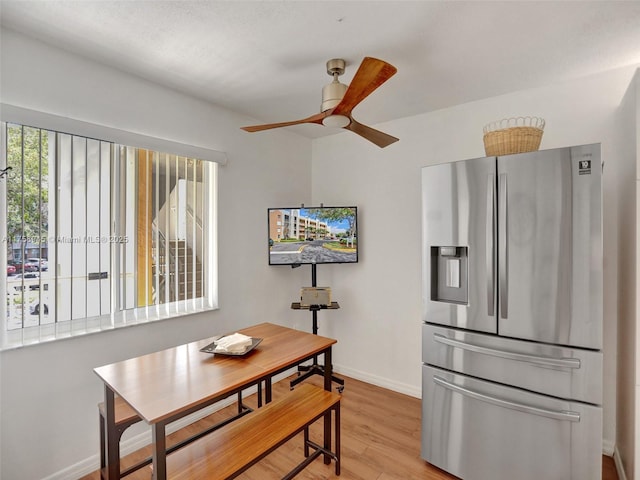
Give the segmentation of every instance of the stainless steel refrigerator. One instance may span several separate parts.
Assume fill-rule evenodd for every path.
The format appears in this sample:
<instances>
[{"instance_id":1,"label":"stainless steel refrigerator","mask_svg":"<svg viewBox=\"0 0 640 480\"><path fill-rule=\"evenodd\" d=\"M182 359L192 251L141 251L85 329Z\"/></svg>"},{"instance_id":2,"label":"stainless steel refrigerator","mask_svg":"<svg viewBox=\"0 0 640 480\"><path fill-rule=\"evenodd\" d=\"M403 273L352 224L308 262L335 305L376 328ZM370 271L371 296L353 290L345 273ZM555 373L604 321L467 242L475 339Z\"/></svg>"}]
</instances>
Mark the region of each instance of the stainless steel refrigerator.
<instances>
[{"instance_id":1,"label":"stainless steel refrigerator","mask_svg":"<svg viewBox=\"0 0 640 480\"><path fill-rule=\"evenodd\" d=\"M601 478L602 433L602 304L602 165L599 144L595 144L498 157L483 158L431 166L422 168L423 236L423 338L422 457L430 463L465 480L584 480Z\"/></svg>"}]
</instances>

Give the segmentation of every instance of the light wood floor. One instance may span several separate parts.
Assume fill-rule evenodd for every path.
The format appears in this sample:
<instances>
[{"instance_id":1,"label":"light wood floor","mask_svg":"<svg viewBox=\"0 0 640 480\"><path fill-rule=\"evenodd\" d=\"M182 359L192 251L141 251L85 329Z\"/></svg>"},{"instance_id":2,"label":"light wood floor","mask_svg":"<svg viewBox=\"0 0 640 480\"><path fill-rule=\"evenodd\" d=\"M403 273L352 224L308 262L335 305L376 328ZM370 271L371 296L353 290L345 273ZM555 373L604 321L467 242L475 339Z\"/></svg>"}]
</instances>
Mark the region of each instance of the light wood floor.
<instances>
[{"instance_id":1,"label":"light wood floor","mask_svg":"<svg viewBox=\"0 0 640 480\"><path fill-rule=\"evenodd\" d=\"M420 458L420 419L421 413L420 400L349 378L345 378L346 385L341 403L342 453L342 471L340 476L335 475L334 464L324 465L321 459L317 459L295 478L303 480L452 480L456 478L428 464ZM302 439L301 433L237 478L244 480L278 480L303 458ZM230 406L170 436L169 444L202 429L204 425L212 424L234 413L236 406ZM613 460L609 457L603 457L603 480L618 480ZM150 449L146 448L123 458L123 465L128 465L150 454ZM149 466L125 478L129 480L149 480L151 471ZM288 380L283 380L273 386L274 398L289 391ZM316 422L311 431L311 438L319 442L321 438L322 422ZM79 480L100 480L100 475L97 471ZM245 404L254 407L256 400L255 395L247 398ZM316 376L311 382L321 385L322 379Z\"/></svg>"}]
</instances>

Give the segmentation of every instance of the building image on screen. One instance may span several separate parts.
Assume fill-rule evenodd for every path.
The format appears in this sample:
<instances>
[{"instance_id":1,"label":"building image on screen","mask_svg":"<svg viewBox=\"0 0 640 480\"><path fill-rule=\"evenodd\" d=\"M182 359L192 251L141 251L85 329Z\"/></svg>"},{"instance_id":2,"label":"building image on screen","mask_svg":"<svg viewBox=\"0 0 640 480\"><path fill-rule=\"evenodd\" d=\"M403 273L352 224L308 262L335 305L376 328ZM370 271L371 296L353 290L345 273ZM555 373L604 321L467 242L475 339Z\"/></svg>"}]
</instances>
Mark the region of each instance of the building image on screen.
<instances>
[{"instance_id":1,"label":"building image on screen","mask_svg":"<svg viewBox=\"0 0 640 480\"><path fill-rule=\"evenodd\" d=\"M356 263L358 259L357 207L319 207L315 208L268 208L269 257L269 265L277 265L320 264L327 263Z\"/></svg>"}]
</instances>

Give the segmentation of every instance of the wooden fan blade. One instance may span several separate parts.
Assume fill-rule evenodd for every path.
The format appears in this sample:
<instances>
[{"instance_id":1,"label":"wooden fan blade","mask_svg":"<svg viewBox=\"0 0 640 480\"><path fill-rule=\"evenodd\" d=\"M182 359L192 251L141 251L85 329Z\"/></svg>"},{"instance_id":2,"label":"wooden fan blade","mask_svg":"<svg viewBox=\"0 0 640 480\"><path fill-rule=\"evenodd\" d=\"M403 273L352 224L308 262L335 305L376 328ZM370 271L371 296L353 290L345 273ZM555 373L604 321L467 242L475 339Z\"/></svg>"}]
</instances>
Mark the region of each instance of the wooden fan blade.
<instances>
[{"instance_id":1,"label":"wooden fan blade","mask_svg":"<svg viewBox=\"0 0 640 480\"><path fill-rule=\"evenodd\" d=\"M331 111L327 111L307 117L308 118L293 121L277 123L258 125L242 127L240 128L248 132L256 132L276 128L308 123L313 123L322 124L322 119L328 115Z\"/></svg>"},{"instance_id":2,"label":"wooden fan blade","mask_svg":"<svg viewBox=\"0 0 640 480\"><path fill-rule=\"evenodd\" d=\"M342 101L334 108L333 115L339 115L350 116L352 110L362 101L397 72L397 68L388 63L378 59L370 57L365 57L360 66L343 97Z\"/></svg>"},{"instance_id":3,"label":"wooden fan blade","mask_svg":"<svg viewBox=\"0 0 640 480\"><path fill-rule=\"evenodd\" d=\"M357 134L378 146L383 148L399 140L398 138L392 136L362 124L351 118L351 123L347 126L342 128L347 129Z\"/></svg>"}]
</instances>

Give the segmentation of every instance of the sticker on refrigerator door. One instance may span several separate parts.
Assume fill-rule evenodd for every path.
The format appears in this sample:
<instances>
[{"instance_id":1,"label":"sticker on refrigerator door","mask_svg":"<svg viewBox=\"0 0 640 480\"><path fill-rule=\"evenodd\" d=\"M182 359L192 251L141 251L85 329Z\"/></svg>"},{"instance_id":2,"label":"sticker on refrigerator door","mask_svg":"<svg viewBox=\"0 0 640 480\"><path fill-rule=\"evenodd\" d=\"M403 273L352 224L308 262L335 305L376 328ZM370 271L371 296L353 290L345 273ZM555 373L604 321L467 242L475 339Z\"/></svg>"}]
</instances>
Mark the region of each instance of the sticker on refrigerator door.
<instances>
[{"instance_id":1,"label":"sticker on refrigerator door","mask_svg":"<svg viewBox=\"0 0 640 480\"><path fill-rule=\"evenodd\" d=\"M591 160L580 160L579 163L579 175L582 175L591 174Z\"/></svg>"}]
</instances>

